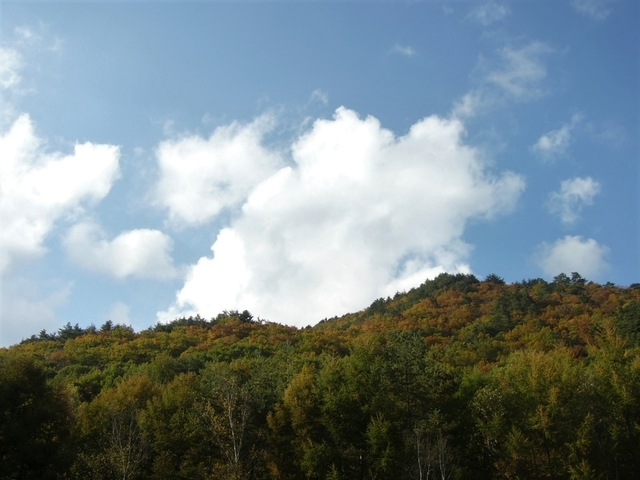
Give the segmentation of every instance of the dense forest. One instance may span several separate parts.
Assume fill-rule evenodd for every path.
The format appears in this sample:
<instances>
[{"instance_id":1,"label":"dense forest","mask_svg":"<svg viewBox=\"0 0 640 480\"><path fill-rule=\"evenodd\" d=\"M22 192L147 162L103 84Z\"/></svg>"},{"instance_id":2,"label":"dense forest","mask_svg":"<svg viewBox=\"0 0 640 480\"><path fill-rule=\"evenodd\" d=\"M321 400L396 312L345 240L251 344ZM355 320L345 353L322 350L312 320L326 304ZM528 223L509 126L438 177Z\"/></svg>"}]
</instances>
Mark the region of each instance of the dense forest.
<instances>
[{"instance_id":1,"label":"dense forest","mask_svg":"<svg viewBox=\"0 0 640 480\"><path fill-rule=\"evenodd\" d=\"M255 318L248 312L223 312L215 319L183 318L136 333L129 327L108 322L98 327L67 326L54 333L43 332L0 352L0 477L15 479L443 479L640 479L640 286L596 285L577 274L557 276L552 282L536 279L508 285L497 274L480 281L471 275L441 275L408 292L374 302L364 311L322 321L315 326L299 329Z\"/></svg>"}]
</instances>

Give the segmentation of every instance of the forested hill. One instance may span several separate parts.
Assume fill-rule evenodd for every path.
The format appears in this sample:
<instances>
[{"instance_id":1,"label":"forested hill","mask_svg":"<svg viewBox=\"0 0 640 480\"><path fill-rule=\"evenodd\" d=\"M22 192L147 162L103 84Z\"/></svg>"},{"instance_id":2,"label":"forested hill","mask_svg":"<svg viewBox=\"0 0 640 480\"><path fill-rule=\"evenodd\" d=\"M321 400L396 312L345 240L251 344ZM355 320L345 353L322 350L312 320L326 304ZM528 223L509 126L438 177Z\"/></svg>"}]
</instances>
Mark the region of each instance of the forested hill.
<instances>
[{"instance_id":1,"label":"forested hill","mask_svg":"<svg viewBox=\"0 0 640 480\"><path fill-rule=\"evenodd\" d=\"M128 327L108 322L98 327L67 326L54 333L42 332L8 349L0 349L0 478L23 479L434 479L640 479L640 284L627 287L590 283L577 274L557 276L552 283L539 279L508 285L494 274L481 281L470 275L443 274L413 290L375 302L365 310L300 329L254 318L249 312L222 312L216 319L184 318L137 333Z\"/></svg>"}]
</instances>

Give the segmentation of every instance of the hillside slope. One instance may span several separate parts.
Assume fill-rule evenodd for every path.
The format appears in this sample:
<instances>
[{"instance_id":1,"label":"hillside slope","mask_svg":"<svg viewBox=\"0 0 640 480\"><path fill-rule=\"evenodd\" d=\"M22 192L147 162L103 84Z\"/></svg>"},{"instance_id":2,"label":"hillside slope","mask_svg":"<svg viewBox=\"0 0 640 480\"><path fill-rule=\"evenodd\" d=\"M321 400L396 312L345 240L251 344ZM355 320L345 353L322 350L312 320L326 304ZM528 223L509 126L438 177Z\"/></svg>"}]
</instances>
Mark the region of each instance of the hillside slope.
<instances>
[{"instance_id":1,"label":"hillside slope","mask_svg":"<svg viewBox=\"0 0 640 480\"><path fill-rule=\"evenodd\" d=\"M410 291L376 301L363 311L323 321L313 327L298 329L256 319L248 312L224 312L214 319L188 318L135 333L129 327L107 323L98 328L67 325L54 334L43 332L0 352L0 454L5 478L151 478L292 479L557 478L640 478L640 285L623 287L590 283L577 274L557 276L551 284L539 279L507 285L495 274L480 282L473 276L444 274Z\"/></svg>"}]
</instances>

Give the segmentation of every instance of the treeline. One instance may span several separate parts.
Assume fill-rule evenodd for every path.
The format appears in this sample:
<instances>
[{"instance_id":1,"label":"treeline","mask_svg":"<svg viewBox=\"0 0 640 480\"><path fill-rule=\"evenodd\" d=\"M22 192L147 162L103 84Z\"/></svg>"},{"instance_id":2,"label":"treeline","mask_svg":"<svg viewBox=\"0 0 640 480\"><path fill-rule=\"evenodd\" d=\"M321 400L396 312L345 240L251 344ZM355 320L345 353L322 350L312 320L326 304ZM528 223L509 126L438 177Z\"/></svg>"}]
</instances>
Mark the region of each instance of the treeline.
<instances>
[{"instance_id":1,"label":"treeline","mask_svg":"<svg viewBox=\"0 0 640 480\"><path fill-rule=\"evenodd\" d=\"M395 479L640 479L640 284L625 288L588 282L577 274L557 276L552 283L539 279L508 285L495 274L481 281L470 275L442 275L408 292L377 301L361 312L323 321L313 328L297 329L254 318L249 312L224 312L214 319L184 318L137 333L130 328L108 322L98 328L67 325L54 334L43 332L0 352L0 479Z\"/></svg>"}]
</instances>

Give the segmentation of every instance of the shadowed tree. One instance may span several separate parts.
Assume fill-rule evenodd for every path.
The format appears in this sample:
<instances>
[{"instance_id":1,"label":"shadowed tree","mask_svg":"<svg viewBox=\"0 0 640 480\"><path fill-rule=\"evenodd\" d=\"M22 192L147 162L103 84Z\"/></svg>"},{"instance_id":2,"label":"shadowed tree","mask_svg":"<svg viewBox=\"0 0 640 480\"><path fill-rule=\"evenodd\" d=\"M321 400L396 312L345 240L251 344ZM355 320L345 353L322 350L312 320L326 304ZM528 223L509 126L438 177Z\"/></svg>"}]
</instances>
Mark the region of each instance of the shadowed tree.
<instances>
[{"instance_id":1,"label":"shadowed tree","mask_svg":"<svg viewBox=\"0 0 640 480\"><path fill-rule=\"evenodd\" d=\"M63 390L48 383L44 367L32 358L24 357L0 358L0 477L10 479L49 479L62 478L69 465L69 458L66 449L70 435L71 419L71 407Z\"/></svg>"}]
</instances>

